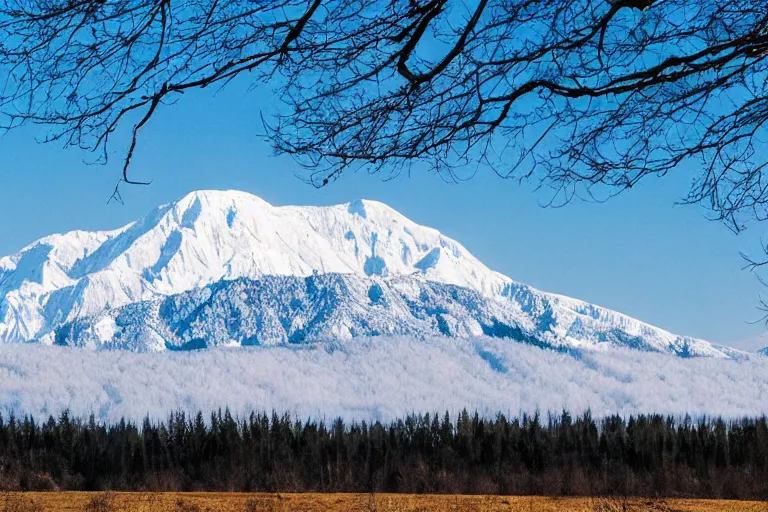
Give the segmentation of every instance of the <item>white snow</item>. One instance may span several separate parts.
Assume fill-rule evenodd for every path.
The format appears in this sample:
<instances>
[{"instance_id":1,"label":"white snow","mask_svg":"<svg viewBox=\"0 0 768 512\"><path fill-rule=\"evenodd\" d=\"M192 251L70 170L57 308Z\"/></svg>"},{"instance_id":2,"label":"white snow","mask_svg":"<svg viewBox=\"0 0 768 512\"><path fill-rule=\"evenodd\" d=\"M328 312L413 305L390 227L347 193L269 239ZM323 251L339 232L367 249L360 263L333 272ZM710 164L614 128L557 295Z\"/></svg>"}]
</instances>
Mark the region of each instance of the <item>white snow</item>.
<instances>
[{"instance_id":1,"label":"white snow","mask_svg":"<svg viewBox=\"0 0 768 512\"><path fill-rule=\"evenodd\" d=\"M389 420L412 412L455 412L465 407L486 415L560 411L565 408L575 414L590 408L593 414L662 413L676 415L720 415L731 418L768 414L768 358L756 356L740 360L688 359L621 348L570 355L503 340L484 338L428 338L423 340L377 337L299 346L277 346L145 354L122 351L101 352L39 345L0 345L0 412L28 413L44 419L68 409L77 416L94 415L104 421L114 421L124 416L139 421L146 415L163 420L173 410L210 412L227 406L238 415L265 410L287 411L301 418L312 417Z\"/></svg>"},{"instance_id":2,"label":"white snow","mask_svg":"<svg viewBox=\"0 0 768 512\"><path fill-rule=\"evenodd\" d=\"M683 346L695 355L727 357L729 353L702 340L681 337L610 310L566 297L539 292L486 267L457 242L428 227L418 225L382 203L364 200L328 207L274 207L256 196L236 191L200 191L189 194L175 203L159 207L141 220L115 231L90 233L79 231L48 237L26 247L17 254L0 259L0 342L53 341L53 330L67 322L133 303L196 289L218 281L272 275L310 276L314 273L336 273L389 278L415 275L423 279L465 287L520 308L519 325L534 330L536 318L548 312L539 310L543 298L552 305L553 333L563 344L578 347L597 345L594 333L609 333L619 329L629 337L642 337L647 345L661 351ZM108 335L110 327L105 324L97 330Z\"/></svg>"}]
</instances>

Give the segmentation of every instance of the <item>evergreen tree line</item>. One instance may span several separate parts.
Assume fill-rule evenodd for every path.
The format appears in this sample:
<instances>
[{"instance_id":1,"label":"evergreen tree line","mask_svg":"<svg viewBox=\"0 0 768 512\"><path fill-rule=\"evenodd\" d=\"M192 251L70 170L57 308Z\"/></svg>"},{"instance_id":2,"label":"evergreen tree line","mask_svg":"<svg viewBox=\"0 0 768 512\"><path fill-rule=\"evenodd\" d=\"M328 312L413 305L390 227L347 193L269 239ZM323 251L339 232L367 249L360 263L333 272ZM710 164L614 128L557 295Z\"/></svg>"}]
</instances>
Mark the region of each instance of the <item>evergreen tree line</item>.
<instances>
[{"instance_id":1,"label":"evergreen tree line","mask_svg":"<svg viewBox=\"0 0 768 512\"><path fill-rule=\"evenodd\" d=\"M509 420L502 415L489 419L463 412L453 419L448 415L412 415L392 423L297 421L286 415L255 414L239 419L221 410L206 420L202 414L191 417L178 413L159 423L147 419L140 425L125 420L113 425L75 419L66 413L42 423L30 418L0 417L0 487L6 490L80 490L372 492L491 494L681 496L708 498L768 499L768 421L765 417L726 422L721 419L679 420L659 415L594 418L588 413L575 418L566 412L543 419L538 415Z\"/></svg>"}]
</instances>

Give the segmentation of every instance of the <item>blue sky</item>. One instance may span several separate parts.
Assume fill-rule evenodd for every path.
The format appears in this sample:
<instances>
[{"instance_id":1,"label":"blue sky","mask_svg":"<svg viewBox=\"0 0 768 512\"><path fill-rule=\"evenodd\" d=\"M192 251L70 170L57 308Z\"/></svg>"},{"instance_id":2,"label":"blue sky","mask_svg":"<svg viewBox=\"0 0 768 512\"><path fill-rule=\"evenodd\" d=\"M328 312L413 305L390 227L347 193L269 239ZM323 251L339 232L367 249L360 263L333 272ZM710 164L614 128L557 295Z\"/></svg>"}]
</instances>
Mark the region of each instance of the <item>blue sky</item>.
<instances>
[{"instance_id":1,"label":"blue sky","mask_svg":"<svg viewBox=\"0 0 768 512\"><path fill-rule=\"evenodd\" d=\"M154 180L150 187L124 187L125 205L106 204L119 173L119 154L106 166L84 165L83 159L91 156L77 149L63 150L60 145L37 143L46 130L29 128L0 137L0 255L11 254L35 239L53 233L76 229L110 229L129 223L159 204L169 202L194 189L241 189L258 195L274 204L333 204L360 198L382 200L417 222L431 226L456 239L491 268L544 290L565 294L609 307L675 332L730 344L763 333L763 324L748 324L761 316L755 307L761 288L754 277L743 269L739 251L758 251L763 228L754 225L739 237L720 224L708 221L702 208L673 205L686 192L689 175L685 170L663 179L650 179L624 195L603 204L576 202L558 209L540 207L548 197L530 187L501 179L490 171L481 172L471 181L452 185L431 174L416 174L385 182L377 175L352 174L321 190L305 184L294 175L299 168L290 157L275 157L260 136L260 112L274 102L264 89L250 90L234 86L217 93L186 94L178 104L163 107L142 133L133 166L133 178ZM124 150L117 138L112 151Z\"/></svg>"}]
</instances>

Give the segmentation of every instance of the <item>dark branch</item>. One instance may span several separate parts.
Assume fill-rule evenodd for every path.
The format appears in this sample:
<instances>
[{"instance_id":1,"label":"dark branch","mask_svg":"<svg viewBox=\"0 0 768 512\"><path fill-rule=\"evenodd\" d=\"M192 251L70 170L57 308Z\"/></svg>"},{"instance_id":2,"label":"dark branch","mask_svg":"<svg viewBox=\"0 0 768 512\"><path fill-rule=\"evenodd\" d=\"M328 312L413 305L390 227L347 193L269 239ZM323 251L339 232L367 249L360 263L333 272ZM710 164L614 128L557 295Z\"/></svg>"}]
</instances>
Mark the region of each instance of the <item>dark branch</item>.
<instances>
[{"instance_id":1,"label":"dark branch","mask_svg":"<svg viewBox=\"0 0 768 512\"><path fill-rule=\"evenodd\" d=\"M685 202L703 204L735 231L749 220L768 220L768 152L763 150L768 118L768 12L763 4L749 0L478 0L467 3L448 0L285 0L250 2L235 0L10 0L0 4L0 113L3 127L11 129L28 122L51 126L50 140L91 150L105 163L111 136L117 131L127 135L120 183L146 183L131 178L140 133L165 104L188 90L222 86L239 77L271 86L283 103L279 115L266 123L276 150L294 155L307 169L306 180L323 187L354 167L394 175L415 165L426 167L449 180L461 180L465 169L488 168L509 179L531 179L552 191L553 205L577 196L602 199L631 188L648 176L659 176L695 165L696 176Z\"/></svg>"}]
</instances>

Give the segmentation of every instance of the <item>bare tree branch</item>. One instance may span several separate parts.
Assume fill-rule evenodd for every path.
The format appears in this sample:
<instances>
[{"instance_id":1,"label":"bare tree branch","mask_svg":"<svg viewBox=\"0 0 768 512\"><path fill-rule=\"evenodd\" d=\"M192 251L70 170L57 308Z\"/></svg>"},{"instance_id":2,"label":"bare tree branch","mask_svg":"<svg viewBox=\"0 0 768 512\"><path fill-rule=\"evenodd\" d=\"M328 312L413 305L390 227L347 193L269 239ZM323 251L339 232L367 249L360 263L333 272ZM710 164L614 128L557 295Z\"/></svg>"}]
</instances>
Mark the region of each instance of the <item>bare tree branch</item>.
<instances>
[{"instance_id":1,"label":"bare tree branch","mask_svg":"<svg viewBox=\"0 0 768 512\"><path fill-rule=\"evenodd\" d=\"M701 204L736 231L750 220L768 220L768 152L762 150L768 116L768 9L753 0L474 0L332 0L8 0L0 8L0 117L6 130L32 122L52 127L49 140L94 151L106 162L110 137L124 125L130 132L121 172L121 183L147 183L131 177L132 162L143 129L165 104L188 90L220 86L246 74L252 82L269 84L283 102L279 114L264 123L277 151L294 155L306 168L306 179L320 187L355 168L392 174L423 166L450 180L460 180L462 170L488 167L507 179L529 179L552 191L553 205L575 197L606 198L631 188L648 176L661 176L687 168L695 175L685 202Z\"/></svg>"}]
</instances>

